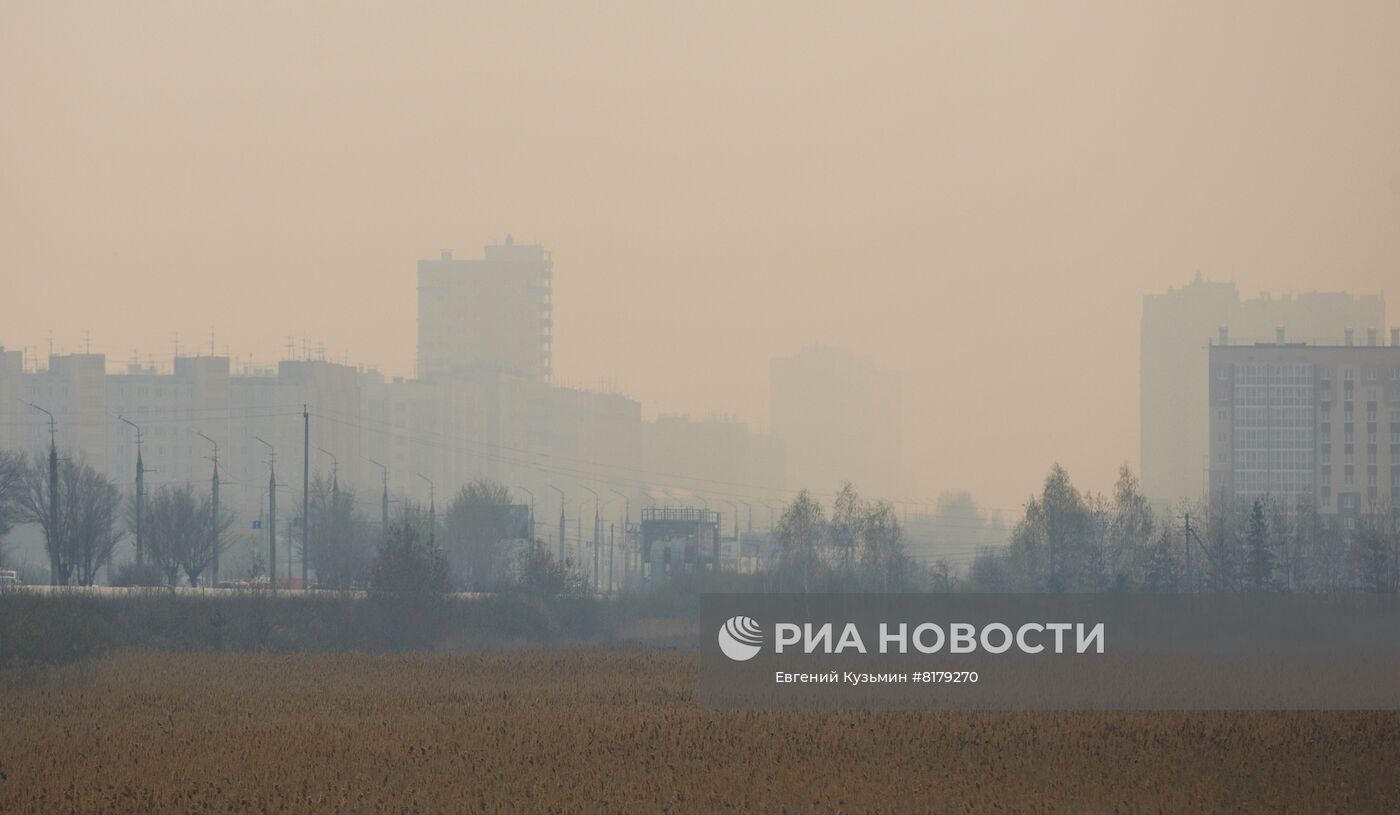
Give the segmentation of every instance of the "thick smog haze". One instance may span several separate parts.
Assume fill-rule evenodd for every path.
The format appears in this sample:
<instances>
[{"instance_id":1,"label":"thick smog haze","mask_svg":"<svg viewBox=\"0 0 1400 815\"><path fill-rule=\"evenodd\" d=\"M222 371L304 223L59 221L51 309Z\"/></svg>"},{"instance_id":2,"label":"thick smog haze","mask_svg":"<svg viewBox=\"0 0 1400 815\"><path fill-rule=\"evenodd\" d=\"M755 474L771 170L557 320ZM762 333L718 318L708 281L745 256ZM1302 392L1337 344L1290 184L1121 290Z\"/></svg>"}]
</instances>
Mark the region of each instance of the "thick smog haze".
<instances>
[{"instance_id":1,"label":"thick smog haze","mask_svg":"<svg viewBox=\"0 0 1400 815\"><path fill-rule=\"evenodd\" d=\"M654 413L733 414L759 428L768 425L770 361L816 343L848 347L901 374L907 494L889 497L929 501L946 489L967 489L985 505L1013 510L1059 460L1084 487L1107 490L1120 463L1138 464L1138 345L1143 296L1204 277L1238 283L1242 295L1324 290L1379 294L1400 278L1400 4L1236 4L710 4L78 4L14 2L0 10L0 345L75 352L85 344L123 366L134 348L167 366L175 348L207 349L212 326L217 352L271 364L290 336L325 345L328 356L412 377L417 337L416 263L448 247L467 258L510 235L553 251L554 381L593 387L610 382Z\"/></svg>"}]
</instances>

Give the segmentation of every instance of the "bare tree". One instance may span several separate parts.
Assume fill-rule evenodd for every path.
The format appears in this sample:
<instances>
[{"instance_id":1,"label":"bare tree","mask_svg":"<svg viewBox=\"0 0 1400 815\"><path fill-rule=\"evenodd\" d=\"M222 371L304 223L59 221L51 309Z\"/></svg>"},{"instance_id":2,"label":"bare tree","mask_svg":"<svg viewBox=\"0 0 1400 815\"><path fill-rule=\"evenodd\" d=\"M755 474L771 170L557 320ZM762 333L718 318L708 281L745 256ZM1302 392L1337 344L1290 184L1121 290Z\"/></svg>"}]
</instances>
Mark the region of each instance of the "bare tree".
<instances>
[{"instance_id":1,"label":"bare tree","mask_svg":"<svg viewBox=\"0 0 1400 815\"><path fill-rule=\"evenodd\" d=\"M4 536L10 531L19 513L19 493L23 489L25 462L21 456L7 451L0 451L0 566L4 566L6 561L3 540Z\"/></svg>"},{"instance_id":2,"label":"bare tree","mask_svg":"<svg viewBox=\"0 0 1400 815\"><path fill-rule=\"evenodd\" d=\"M827 569L823 556L827 532L827 524L823 508L807 490L803 490L784 511L775 533L777 548L777 571L782 581L796 583L804 593L810 591L815 581L824 575Z\"/></svg>"},{"instance_id":3,"label":"bare tree","mask_svg":"<svg viewBox=\"0 0 1400 815\"><path fill-rule=\"evenodd\" d=\"M22 484L18 492L18 520L39 524L43 531L51 568L51 584L66 585L75 577L80 585L91 585L95 580L97 570L107 561L121 536L116 523L121 501L117 487L86 463L66 458L59 463L57 527L49 509L53 506L47 460L36 458L23 467Z\"/></svg>"},{"instance_id":4,"label":"bare tree","mask_svg":"<svg viewBox=\"0 0 1400 815\"><path fill-rule=\"evenodd\" d=\"M528 532L519 521L525 520L516 514L507 486L487 480L476 480L460 488L448 506L444 520L447 553L461 580L470 589L487 590L503 579L510 564L508 548L509 541L528 536Z\"/></svg>"},{"instance_id":5,"label":"bare tree","mask_svg":"<svg viewBox=\"0 0 1400 815\"><path fill-rule=\"evenodd\" d=\"M363 513L355 510L354 492L341 489L337 481L328 482L318 476L312 484L309 510L312 518L309 557L319 586L345 589L364 583L374 554L374 539L377 534Z\"/></svg>"},{"instance_id":6,"label":"bare tree","mask_svg":"<svg viewBox=\"0 0 1400 815\"><path fill-rule=\"evenodd\" d=\"M187 565L196 566L195 576L212 560L213 552L208 533L208 505L196 498L192 487L187 485L178 488L162 487L147 500L147 515L145 522L148 558L162 571L168 584L176 585L180 573Z\"/></svg>"},{"instance_id":7,"label":"bare tree","mask_svg":"<svg viewBox=\"0 0 1400 815\"><path fill-rule=\"evenodd\" d=\"M200 576L215 560L217 555L223 552L228 542L228 533L234 524L235 516L231 510L221 507L217 517L213 515L212 496L205 496L200 501L199 516L201 531L190 538L181 550L180 565L191 585L198 585Z\"/></svg>"},{"instance_id":8,"label":"bare tree","mask_svg":"<svg viewBox=\"0 0 1400 815\"><path fill-rule=\"evenodd\" d=\"M1156 523L1151 505L1140 489L1139 481L1125 463L1120 469L1114 488L1110 519L1107 527L1105 561L1110 580L1115 586L1123 587L1139 582L1144 578L1147 567L1146 558L1149 550L1157 540Z\"/></svg>"},{"instance_id":9,"label":"bare tree","mask_svg":"<svg viewBox=\"0 0 1400 815\"><path fill-rule=\"evenodd\" d=\"M908 556L904 544L903 530L893 506L884 500L870 504L858 502L860 566L864 585L868 588L881 591L908 590L913 573L912 562Z\"/></svg>"}]
</instances>

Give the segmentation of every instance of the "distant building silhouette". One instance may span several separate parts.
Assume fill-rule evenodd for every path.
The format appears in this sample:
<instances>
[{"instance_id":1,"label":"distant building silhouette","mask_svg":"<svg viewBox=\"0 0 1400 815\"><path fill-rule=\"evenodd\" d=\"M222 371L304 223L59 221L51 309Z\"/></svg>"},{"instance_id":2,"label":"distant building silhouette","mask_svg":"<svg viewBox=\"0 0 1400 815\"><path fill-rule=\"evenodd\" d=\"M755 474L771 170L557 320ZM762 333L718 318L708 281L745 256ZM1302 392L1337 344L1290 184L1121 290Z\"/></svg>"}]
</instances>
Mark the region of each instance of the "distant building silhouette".
<instances>
[{"instance_id":1,"label":"distant building silhouette","mask_svg":"<svg viewBox=\"0 0 1400 815\"><path fill-rule=\"evenodd\" d=\"M786 482L794 488L806 487L823 496L839 490L842 482L850 481L863 496L893 498L905 493L901 440L902 413L899 375L876 367L869 359L838 347L812 346L791 357L775 359L771 365L771 431L784 442L788 467Z\"/></svg>"},{"instance_id":2,"label":"distant building silhouette","mask_svg":"<svg viewBox=\"0 0 1400 815\"><path fill-rule=\"evenodd\" d=\"M552 254L539 244L517 245L509 235L503 245L486 245L484 259L455 259L450 249L444 249L438 259L418 261L419 324L418 329L418 378L429 379L483 368L507 372L540 382L549 382L552 366Z\"/></svg>"},{"instance_id":3,"label":"distant building silhouette","mask_svg":"<svg viewBox=\"0 0 1400 815\"><path fill-rule=\"evenodd\" d=\"M1369 328L1379 330L1386 322L1382 295L1355 296L1345 293L1311 293L1273 298L1266 293L1255 299L1241 300L1236 284L1206 281L1198 275L1189 285L1144 297L1141 327L1140 390L1141 480L1144 492L1152 500L1169 503L1201 497L1207 485L1207 458L1210 435L1208 401L1208 346L1220 343L1222 328L1228 344L1249 344L1274 341L1280 328L1289 341L1323 345L1341 344L1348 329L1363 337Z\"/></svg>"},{"instance_id":4,"label":"distant building silhouette","mask_svg":"<svg viewBox=\"0 0 1400 815\"><path fill-rule=\"evenodd\" d=\"M600 523L630 541L641 506L683 500L758 503L783 496L783 445L734 421L669 416L644 421L640 403L622 394L551 385L551 255L539 245L516 246L509 237L502 246L487 246L483 260L454 260L449 252L419 264L419 378L407 379L293 353L271 366L234 369L228 356L176 356L169 367L132 363L124 373L108 373L105 354L50 354L46 368L26 370L23 353L0 348L0 447L43 456L50 445L49 417L24 402L53 411L59 455L86 462L130 492L136 472L136 433L119 416L141 427L146 488L192 485L202 493L212 478L212 442L219 446L222 506L239 518L233 536L240 551L257 551L268 481L266 440L276 451L279 481L286 485L277 533L295 538L300 508L302 466L321 476L335 466L339 486L358 491L358 510L377 521L384 485L397 505L426 500L430 478L442 503L471 479L492 478L535 505L540 519L557 519L563 503L568 522L563 543L552 520L536 525L541 538L583 563L593 539L581 526L596 506L588 491L608 490ZM303 441L303 404L311 415L309 441Z\"/></svg>"}]
</instances>

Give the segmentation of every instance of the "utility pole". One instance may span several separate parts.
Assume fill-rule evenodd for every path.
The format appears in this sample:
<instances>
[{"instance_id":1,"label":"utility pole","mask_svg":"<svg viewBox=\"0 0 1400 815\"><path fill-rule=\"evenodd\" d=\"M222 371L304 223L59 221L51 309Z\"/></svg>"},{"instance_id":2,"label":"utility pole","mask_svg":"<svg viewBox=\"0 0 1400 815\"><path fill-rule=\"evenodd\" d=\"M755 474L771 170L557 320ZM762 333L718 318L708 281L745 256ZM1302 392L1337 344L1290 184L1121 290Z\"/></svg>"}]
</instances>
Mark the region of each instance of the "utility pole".
<instances>
[{"instance_id":1,"label":"utility pole","mask_svg":"<svg viewBox=\"0 0 1400 815\"><path fill-rule=\"evenodd\" d=\"M600 561L599 521L600 501L599 494L587 486L580 485L580 487L594 496L595 500L595 513L592 536L593 561L592 580L595 590L601 588ZM580 541L582 543L581 530L581 507L580 509L579 533Z\"/></svg>"},{"instance_id":2,"label":"utility pole","mask_svg":"<svg viewBox=\"0 0 1400 815\"><path fill-rule=\"evenodd\" d=\"M730 499L720 499L725 503L731 506L734 511L733 526L735 543L737 548L739 537L739 519L738 502Z\"/></svg>"},{"instance_id":3,"label":"utility pole","mask_svg":"<svg viewBox=\"0 0 1400 815\"><path fill-rule=\"evenodd\" d=\"M59 585L59 552L60 544L58 535L59 501L58 457L56 450L56 425L54 415L48 410L33 403L26 403L49 416L51 443L49 458L49 528L45 531L49 545L51 566L50 579L51 585Z\"/></svg>"},{"instance_id":4,"label":"utility pole","mask_svg":"<svg viewBox=\"0 0 1400 815\"><path fill-rule=\"evenodd\" d=\"M309 413L308 406L304 403L303 408L304 429L303 460L303 500L301 570L303 591L307 590L309 583L308 560L310 523L309 514Z\"/></svg>"},{"instance_id":5,"label":"utility pole","mask_svg":"<svg viewBox=\"0 0 1400 815\"><path fill-rule=\"evenodd\" d=\"M333 518L337 516L339 504L338 475L338 458L332 453L324 448L318 447L319 451L332 459L333 466L332 471L332 481L330 489L329 506L324 509L328 516ZM339 551L335 532L332 527L332 533L326 538L328 548ZM318 561L318 588L320 584L321 576ZM335 570L333 565L330 569Z\"/></svg>"},{"instance_id":6,"label":"utility pole","mask_svg":"<svg viewBox=\"0 0 1400 815\"><path fill-rule=\"evenodd\" d=\"M433 480L420 473L415 474L428 483L430 492L429 521L429 528L428 541L429 547L435 547L435 531L436 527L435 518L435 486Z\"/></svg>"},{"instance_id":7,"label":"utility pole","mask_svg":"<svg viewBox=\"0 0 1400 815\"><path fill-rule=\"evenodd\" d=\"M1188 565L1189 563L1189 548L1192 541L1201 549L1209 565L1214 569L1216 574L1219 574L1219 565L1216 561L1216 556L1211 550L1207 548L1194 527L1190 525L1189 513L1185 518L1185 534L1187 535L1188 551ZM1190 589L1193 593L1196 589L1195 580L1191 580Z\"/></svg>"},{"instance_id":8,"label":"utility pole","mask_svg":"<svg viewBox=\"0 0 1400 815\"><path fill-rule=\"evenodd\" d=\"M559 536L558 544L559 548L559 564L562 566L565 561L565 529L566 507L565 493L561 489L551 484L548 484L549 488L557 492L560 497Z\"/></svg>"},{"instance_id":9,"label":"utility pole","mask_svg":"<svg viewBox=\"0 0 1400 815\"><path fill-rule=\"evenodd\" d=\"M1184 540L1186 547L1186 555L1185 559L1187 583L1188 591L1192 590L1194 586L1192 578L1191 541L1190 537L1192 532L1190 522L1190 512L1184 513Z\"/></svg>"},{"instance_id":10,"label":"utility pole","mask_svg":"<svg viewBox=\"0 0 1400 815\"><path fill-rule=\"evenodd\" d=\"M612 594L614 582L614 569L615 531L615 524L609 522L609 546L607 593Z\"/></svg>"},{"instance_id":11,"label":"utility pole","mask_svg":"<svg viewBox=\"0 0 1400 815\"><path fill-rule=\"evenodd\" d=\"M211 585L217 585L219 573L220 557L220 543L218 533L218 529L220 506L220 485L218 443L202 432L196 430L196 434L210 442L213 448L212 460L213 466L213 472L211 484L211 503L210 530L212 561L212 568Z\"/></svg>"},{"instance_id":12,"label":"utility pole","mask_svg":"<svg viewBox=\"0 0 1400 815\"><path fill-rule=\"evenodd\" d=\"M630 497L626 494L615 489L607 488L612 492L622 498L624 502L623 549L624 560L623 579L626 585L629 565L626 549L626 537L627 527L630 520ZM612 573L613 547L612 538L610 533L609 575L609 591L612 591Z\"/></svg>"},{"instance_id":13,"label":"utility pole","mask_svg":"<svg viewBox=\"0 0 1400 815\"><path fill-rule=\"evenodd\" d=\"M389 505L388 482L388 469L386 465L372 459L365 459L370 462L381 468L382 481L383 487L382 491L381 510L381 533L387 536L388 509Z\"/></svg>"},{"instance_id":14,"label":"utility pole","mask_svg":"<svg viewBox=\"0 0 1400 815\"><path fill-rule=\"evenodd\" d=\"M136 446L137 450L136 471L136 490L135 494L136 506L136 558L138 566L144 565L144 536L143 532L145 511L144 506L144 470L142 452L142 431L140 427L122 416L118 416L119 420L134 428L136 432Z\"/></svg>"},{"instance_id":15,"label":"utility pole","mask_svg":"<svg viewBox=\"0 0 1400 815\"><path fill-rule=\"evenodd\" d=\"M269 495L269 530L268 535L269 549L268 570L270 592L275 593L277 589L276 584L277 577L276 566L276 499L275 448L265 440L255 435L255 439L268 448L270 456L269 461L270 473L268 485Z\"/></svg>"}]
</instances>

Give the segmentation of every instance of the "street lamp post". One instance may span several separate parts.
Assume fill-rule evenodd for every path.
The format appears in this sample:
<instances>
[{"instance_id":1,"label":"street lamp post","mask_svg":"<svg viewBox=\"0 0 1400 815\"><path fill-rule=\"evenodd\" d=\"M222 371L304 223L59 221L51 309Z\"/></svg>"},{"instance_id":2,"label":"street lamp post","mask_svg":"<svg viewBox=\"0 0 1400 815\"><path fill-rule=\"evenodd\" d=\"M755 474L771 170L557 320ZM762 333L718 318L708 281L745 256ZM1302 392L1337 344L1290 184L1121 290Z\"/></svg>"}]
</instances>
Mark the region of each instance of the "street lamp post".
<instances>
[{"instance_id":1,"label":"street lamp post","mask_svg":"<svg viewBox=\"0 0 1400 815\"><path fill-rule=\"evenodd\" d=\"M421 473L416 473L417 477L427 482L429 486L430 494L429 519L429 535L428 542L430 547L435 546L435 485L432 479L429 478Z\"/></svg>"},{"instance_id":2,"label":"street lamp post","mask_svg":"<svg viewBox=\"0 0 1400 815\"><path fill-rule=\"evenodd\" d=\"M212 563L211 585L217 586L220 567L220 544L218 527L220 507L220 485L218 444L215 440L200 431L196 431L197 435L203 438L211 444L213 449L212 457L213 471L211 483L211 503L210 532Z\"/></svg>"},{"instance_id":3,"label":"street lamp post","mask_svg":"<svg viewBox=\"0 0 1400 815\"><path fill-rule=\"evenodd\" d=\"M382 483L381 516L381 533L387 536L387 527L389 512L388 471L387 466L375 460L366 458L366 460L377 466L381 469Z\"/></svg>"},{"instance_id":4,"label":"street lamp post","mask_svg":"<svg viewBox=\"0 0 1400 815\"><path fill-rule=\"evenodd\" d=\"M269 546L269 557L268 561L269 573L269 585L271 592L276 593L276 489L275 460L276 456L275 447L260 437L256 436L254 438L268 449L270 473L269 478L269 530L268 534Z\"/></svg>"},{"instance_id":5,"label":"street lamp post","mask_svg":"<svg viewBox=\"0 0 1400 815\"><path fill-rule=\"evenodd\" d=\"M558 541L558 545L559 551L558 558L561 568L565 561L565 534L566 512L566 502L563 490L552 484L548 484L547 486L557 492L560 498L560 507Z\"/></svg>"},{"instance_id":6,"label":"street lamp post","mask_svg":"<svg viewBox=\"0 0 1400 815\"><path fill-rule=\"evenodd\" d=\"M136 541L136 557L138 566L144 564L144 518L145 514L144 505L144 470L142 450L142 430L138 425L118 415L119 420L133 428L136 432L136 445L137 449L136 466L136 527L135 531Z\"/></svg>"},{"instance_id":7,"label":"street lamp post","mask_svg":"<svg viewBox=\"0 0 1400 815\"><path fill-rule=\"evenodd\" d=\"M592 539L593 558L592 579L595 590L599 588L599 568L600 564L599 541L599 524L600 496L595 490L583 485L578 485L584 490L591 494L595 499L595 515L593 524Z\"/></svg>"},{"instance_id":8,"label":"street lamp post","mask_svg":"<svg viewBox=\"0 0 1400 815\"><path fill-rule=\"evenodd\" d=\"M630 566L630 558L626 547L627 539L627 529L630 522L630 498L627 494L612 488L607 489L624 500L624 516L622 546L624 558L624 585L626 584ZM613 587L613 567L614 549L611 536L610 537L608 572L608 589L611 594Z\"/></svg>"}]
</instances>

